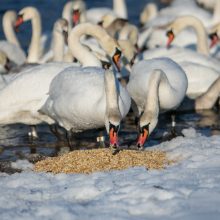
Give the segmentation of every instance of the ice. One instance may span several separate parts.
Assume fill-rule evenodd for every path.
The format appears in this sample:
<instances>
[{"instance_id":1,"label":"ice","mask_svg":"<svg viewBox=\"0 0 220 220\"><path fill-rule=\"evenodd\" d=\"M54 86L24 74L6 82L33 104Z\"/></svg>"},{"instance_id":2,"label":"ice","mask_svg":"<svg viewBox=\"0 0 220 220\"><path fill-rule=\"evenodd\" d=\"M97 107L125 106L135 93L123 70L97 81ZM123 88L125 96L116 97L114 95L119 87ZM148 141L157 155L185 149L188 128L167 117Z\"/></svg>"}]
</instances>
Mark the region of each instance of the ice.
<instances>
[{"instance_id":1,"label":"ice","mask_svg":"<svg viewBox=\"0 0 220 220\"><path fill-rule=\"evenodd\" d=\"M206 219L220 219L220 162L219 158L220 154L220 136L205 137L193 130L189 129L183 131L185 137L178 137L172 140L150 148L167 151L170 158L178 158L178 161L164 170L147 170L143 167L130 168L122 171L102 172L94 173L89 175L77 174L60 174L54 175L47 173L36 173L26 170L21 173L10 175L0 173L0 220L17 219L54 219L81 219L85 220L90 219L127 219L132 220L141 219L185 219L189 220ZM17 161L14 165L18 168L30 168L26 162Z\"/></svg>"}]
</instances>

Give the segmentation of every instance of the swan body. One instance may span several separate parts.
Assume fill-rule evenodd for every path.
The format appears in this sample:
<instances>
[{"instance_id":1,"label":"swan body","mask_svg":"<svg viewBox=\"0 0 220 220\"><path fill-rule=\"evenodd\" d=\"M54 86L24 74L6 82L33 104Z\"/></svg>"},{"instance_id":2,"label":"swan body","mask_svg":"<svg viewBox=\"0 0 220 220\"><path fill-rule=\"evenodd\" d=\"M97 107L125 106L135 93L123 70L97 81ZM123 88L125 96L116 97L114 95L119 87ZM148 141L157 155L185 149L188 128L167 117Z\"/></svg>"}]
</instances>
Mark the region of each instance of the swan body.
<instances>
[{"instance_id":1,"label":"swan body","mask_svg":"<svg viewBox=\"0 0 220 220\"><path fill-rule=\"evenodd\" d=\"M27 70L18 74L13 79L9 80L3 88L0 93L1 108L0 119L0 124L22 123L32 125L34 125L42 122L53 123L53 120L49 117L45 115L40 113L39 110L43 105L48 97L48 93L50 84L54 77L63 70L68 67L75 66L75 67L71 69L73 72L77 69L79 65L71 63L64 63L51 63L39 65L33 68ZM94 34L98 38L108 54L115 60L115 49L117 53L118 52L117 48L118 44L109 36L107 34L104 30L100 29L101 27L90 24L82 24L81 26L79 25L74 29L71 32L69 39L69 45L72 52L75 56L84 66L89 65L95 66L99 64L98 60L91 54L82 46L81 46L79 41L80 37L83 33ZM93 64L90 59L87 64L87 56L92 59ZM76 48L80 49L76 54ZM116 58L120 57L116 52ZM97 29L93 30L95 26Z\"/></svg>"},{"instance_id":2,"label":"swan body","mask_svg":"<svg viewBox=\"0 0 220 220\"><path fill-rule=\"evenodd\" d=\"M166 48L157 48L147 51L146 50L143 54L143 58L146 59L150 59L158 57L168 57L172 59L176 62L178 63L181 62L191 62L197 64L202 65L206 67L211 68L217 72L219 72L220 67L219 62L217 59L212 58L212 57L201 54L198 53L189 49L176 47L172 47L168 49Z\"/></svg>"},{"instance_id":3,"label":"swan body","mask_svg":"<svg viewBox=\"0 0 220 220\"><path fill-rule=\"evenodd\" d=\"M51 63L37 66L28 70L15 75L11 74L10 78L0 93L1 107L0 120L0 124L24 123L25 124L34 125L43 122L52 123L53 121L51 119L40 114L38 111L42 106L46 100L48 95L49 87L50 83L55 76L65 68L73 65L74 64L62 63Z\"/></svg>"},{"instance_id":4,"label":"swan body","mask_svg":"<svg viewBox=\"0 0 220 220\"><path fill-rule=\"evenodd\" d=\"M77 132L89 129L99 128L106 126L107 131L109 131L109 121L111 121L109 117L115 110L115 114L119 116L116 122L117 126L123 117L124 119L130 108L130 97L126 89L122 87L116 79L111 71L107 70L107 75L103 69L96 67L88 67L86 68L82 68L72 71L72 68L66 69L58 75L52 82L50 88L49 96L41 111L48 115L56 121L63 127L68 130L72 130L73 132ZM117 96L115 97L110 93L114 93L114 90L117 90ZM111 87L110 91L106 90L107 86ZM108 96L110 100L107 100ZM112 104L111 106L108 102Z\"/></svg>"},{"instance_id":5,"label":"swan body","mask_svg":"<svg viewBox=\"0 0 220 220\"><path fill-rule=\"evenodd\" d=\"M180 104L185 96L188 84L187 78L182 68L172 60L168 58L157 58L155 59L147 60L143 60L135 64L132 68L132 70L127 88L130 95L136 106L137 111L133 110L135 111L137 117L140 117L140 131L144 127L148 125L148 133L150 134L154 129L157 123L159 113L162 112L177 108Z\"/></svg>"}]
</instances>

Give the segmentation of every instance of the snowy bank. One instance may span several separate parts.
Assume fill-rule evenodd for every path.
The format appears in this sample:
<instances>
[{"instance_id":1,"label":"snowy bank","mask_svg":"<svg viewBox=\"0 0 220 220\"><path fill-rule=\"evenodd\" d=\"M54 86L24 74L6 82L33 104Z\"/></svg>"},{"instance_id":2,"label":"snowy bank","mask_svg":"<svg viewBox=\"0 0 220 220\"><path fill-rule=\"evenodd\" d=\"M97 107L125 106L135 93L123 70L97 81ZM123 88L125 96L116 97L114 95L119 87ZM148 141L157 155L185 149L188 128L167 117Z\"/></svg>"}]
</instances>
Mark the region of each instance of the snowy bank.
<instances>
[{"instance_id":1,"label":"snowy bank","mask_svg":"<svg viewBox=\"0 0 220 220\"><path fill-rule=\"evenodd\" d=\"M220 219L220 142L220 136L205 137L197 133L192 129L188 129L183 131L186 137L179 137L151 148L152 149L162 149L168 152L170 157L177 157L181 158L180 163L171 166L164 170L154 170L148 171L144 168L133 168L122 171L118 171L94 173L89 175L75 174L59 174L55 175L42 173L35 173L31 171L25 171L19 174L8 175L0 173L0 220L13 219L51 219L55 220L61 219L81 219L85 220L94 219L98 220L109 219L190 219L194 220L199 219ZM21 162L19 162L19 167L22 167ZM30 168L27 164L23 167Z\"/></svg>"}]
</instances>

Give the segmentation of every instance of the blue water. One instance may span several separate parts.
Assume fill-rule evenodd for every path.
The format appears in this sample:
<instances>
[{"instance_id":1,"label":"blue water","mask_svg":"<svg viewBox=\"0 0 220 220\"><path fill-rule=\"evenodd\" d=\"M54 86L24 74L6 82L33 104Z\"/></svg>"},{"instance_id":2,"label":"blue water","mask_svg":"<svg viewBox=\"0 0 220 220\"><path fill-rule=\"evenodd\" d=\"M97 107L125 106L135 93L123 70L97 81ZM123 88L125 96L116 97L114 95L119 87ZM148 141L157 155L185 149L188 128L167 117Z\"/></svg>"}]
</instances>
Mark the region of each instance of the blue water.
<instances>
[{"instance_id":1,"label":"blue water","mask_svg":"<svg viewBox=\"0 0 220 220\"><path fill-rule=\"evenodd\" d=\"M16 125L4 126L0 126L0 171L3 170L1 162L15 160L19 158L29 158L33 159L32 155L42 156L55 155L60 151L60 147L67 146L65 139L63 140L59 140L53 135L51 133L47 125L41 125L37 127L40 139L33 141L28 138L29 126L14 124ZM61 15L63 7L66 2L65 0L0 0L0 21L5 11L11 9L18 11L26 6L34 6L38 8L42 16L43 32L45 31L52 30L53 24ZM177 122L177 130L180 131L184 128L193 127L205 135L219 134L219 110L210 110L212 111L178 113L176 120ZM122 124L120 133L119 134L122 145L129 145L135 144L135 140L137 135L133 114L131 112ZM163 141L163 134L170 129L171 125L170 114L161 115L158 125L146 145L148 147ZM90 131L82 134L78 134L76 138L76 145L84 148L87 147L97 147L96 137L100 135L100 131ZM150 0L127 0L130 23L138 24L139 14L145 4ZM29 44L31 36L31 26L30 22L26 22L20 29L18 36L22 46L26 49ZM112 0L86 0L87 8L96 7L112 7ZM4 39L1 24L0 26L0 39ZM160 2L158 0L153 2Z\"/></svg>"}]
</instances>

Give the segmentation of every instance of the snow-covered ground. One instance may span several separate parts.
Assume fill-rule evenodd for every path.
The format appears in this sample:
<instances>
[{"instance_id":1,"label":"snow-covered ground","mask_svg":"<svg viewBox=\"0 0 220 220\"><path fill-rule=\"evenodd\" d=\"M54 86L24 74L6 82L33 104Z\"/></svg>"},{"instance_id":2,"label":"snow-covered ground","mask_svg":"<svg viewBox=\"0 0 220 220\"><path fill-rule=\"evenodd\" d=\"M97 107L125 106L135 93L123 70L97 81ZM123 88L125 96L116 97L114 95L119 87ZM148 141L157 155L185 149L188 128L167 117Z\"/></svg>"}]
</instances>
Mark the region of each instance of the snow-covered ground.
<instances>
[{"instance_id":1,"label":"snow-covered ground","mask_svg":"<svg viewBox=\"0 0 220 220\"><path fill-rule=\"evenodd\" d=\"M147 171L143 168L133 168L122 171L106 172L96 173L89 175L79 175L74 174L70 175L62 174L55 175L42 173L35 173L30 170L31 166L26 162L22 163L21 161L13 164L13 167L22 168L26 170L19 174L8 175L0 173L0 220L19 219L25 220L36 219L45 219L62 220L75 219L86 220L94 219L98 220L111 219L145 219L170 219L205 220L220 219L220 136L216 136L208 137L202 136L192 129L188 129L184 131L185 137L178 137L169 142L165 142L152 148L161 149L166 150L171 158L180 157L180 162L163 170L155 170Z\"/></svg>"}]
</instances>

